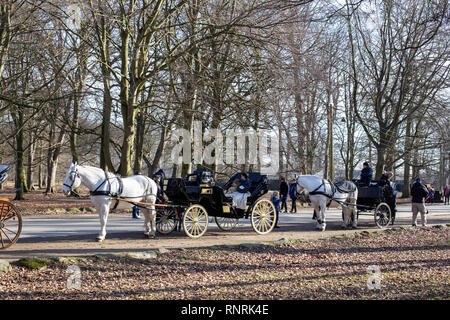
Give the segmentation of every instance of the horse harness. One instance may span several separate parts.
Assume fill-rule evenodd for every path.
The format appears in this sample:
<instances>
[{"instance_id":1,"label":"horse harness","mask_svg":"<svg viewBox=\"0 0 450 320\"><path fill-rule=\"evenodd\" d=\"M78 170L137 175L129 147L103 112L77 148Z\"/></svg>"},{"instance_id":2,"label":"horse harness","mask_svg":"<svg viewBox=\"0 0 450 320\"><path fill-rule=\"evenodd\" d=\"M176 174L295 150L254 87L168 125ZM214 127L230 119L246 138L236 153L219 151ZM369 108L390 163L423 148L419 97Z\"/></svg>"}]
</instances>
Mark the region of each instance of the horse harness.
<instances>
[{"instance_id":1,"label":"horse harness","mask_svg":"<svg viewBox=\"0 0 450 320\"><path fill-rule=\"evenodd\" d=\"M112 210L116 209L119 203L118 198L120 198L122 194L123 190L123 183L121 177L116 175L112 177L108 177L108 173L104 170L105 178L93 191L89 191L91 196L107 196L111 198L115 198L116 202L112 208ZM117 192L111 192L111 180L116 178L119 186ZM74 193L73 186L75 182L75 178L72 178L72 183L73 184L69 185L65 183L63 185L69 188ZM73 173L81 179L76 168L69 173L73 175ZM106 183L108 183L108 190L98 190ZM151 194L147 192L143 196L135 197L124 197L127 198L142 198ZM146 178L152 180L148 177L144 177Z\"/></svg>"},{"instance_id":2,"label":"horse harness","mask_svg":"<svg viewBox=\"0 0 450 320\"><path fill-rule=\"evenodd\" d=\"M338 203L342 205L348 204L342 201L341 201L334 198L334 194L338 191L342 193L348 193L354 191L352 190L346 190L345 187L349 188L348 184L342 184L342 183L338 185L333 183L329 180L326 180L329 182L331 189L331 194L326 193L325 190L325 179L322 179L322 182L316 189L309 193L311 195L323 195L329 198L327 205L328 208L329 206L333 200ZM319 190L323 185L324 187L324 191L319 191ZM353 187L355 187L354 184Z\"/></svg>"},{"instance_id":3,"label":"horse harness","mask_svg":"<svg viewBox=\"0 0 450 320\"><path fill-rule=\"evenodd\" d=\"M93 196L108 196L112 198L116 198L120 197L123 191L123 184L122 180L119 176L115 175L112 177L108 177L108 175L106 171L105 172L105 179L97 187L94 191L90 191L90 195ZM116 179L118 183L119 186L117 192L111 192L111 179ZM108 185L108 189L110 190L98 190L99 188L103 186L107 181ZM115 210L120 202L117 199L114 205L111 210Z\"/></svg>"},{"instance_id":4,"label":"horse harness","mask_svg":"<svg viewBox=\"0 0 450 320\"><path fill-rule=\"evenodd\" d=\"M312 191L308 193L311 195L323 195L330 199L329 200L326 205L328 208L332 201L337 188L336 187L330 180L326 180L329 182L331 189L332 192L331 195L325 192L325 179L322 179L322 183L315 189ZM324 191L319 191L319 190L322 186L324 187Z\"/></svg>"},{"instance_id":5,"label":"horse harness","mask_svg":"<svg viewBox=\"0 0 450 320\"><path fill-rule=\"evenodd\" d=\"M103 180L101 184L97 186L97 187L94 191L90 191L90 195L95 196L101 195L106 196L114 197L114 198L118 197L122 194L123 190L123 184L122 179L118 176L114 175L113 177L108 177L107 173L105 171L105 180ZM118 192L111 192L111 184L110 180L113 179L117 179L117 180L119 187L117 191ZM99 188L103 186L107 181L108 183L108 189L110 190L98 190Z\"/></svg>"},{"instance_id":6,"label":"horse harness","mask_svg":"<svg viewBox=\"0 0 450 320\"><path fill-rule=\"evenodd\" d=\"M123 189L123 184L122 180L119 176L115 175L112 177L108 177L108 176L105 170L105 179L94 191L90 191L90 195L92 196L96 196L100 195L103 196L107 196L111 198L111 200L115 199L115 203L111 210L115 210L117 207L120 201L123 201L123 199L138 198L144 198L149 195L152 195L147 190L145 194L141 196L133 197L122 197ZM111 179L117 179L117 180L119 187L117 191L118 192L111 192ZM105 184L106 182L108 183L108 187L109 191L105 190L98 190L101 186ZM149 180L151 180L149 177L143 176ZM118 199L121 198L121 200Z\"/></svg>"}]
</instances>

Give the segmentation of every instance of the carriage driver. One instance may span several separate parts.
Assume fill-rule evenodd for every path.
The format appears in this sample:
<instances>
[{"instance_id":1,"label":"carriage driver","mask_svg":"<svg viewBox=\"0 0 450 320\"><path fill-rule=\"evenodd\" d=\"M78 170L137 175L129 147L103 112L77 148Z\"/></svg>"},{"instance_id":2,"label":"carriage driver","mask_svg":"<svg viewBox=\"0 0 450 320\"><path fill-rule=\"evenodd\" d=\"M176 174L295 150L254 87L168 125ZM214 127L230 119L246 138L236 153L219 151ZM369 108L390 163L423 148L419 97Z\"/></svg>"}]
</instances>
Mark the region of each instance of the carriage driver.
<instances>
[{"instance_id":1,"label":"carriage driver","mask_svg":"<svg viewBox=\"0 0 450 320\"><path fill-rule=\"evenodd\" d=\"M157 203L166 203L166 200L164 196L164 192L161 187L161 176L157 175L154 178L155 183L156 181L157 189L157 196L156 194L157 199Z\"/></svg>"},{"instance_id":2,"label":"carriage driver","mask_svg":"<svg viewBox=\"0 0 450 320\"><path fill-rule=\"evenodd\" d=\"M360 179L359 183L362 185L369 185L373 178L373 169L370 167L368 162L364 162L363 164L363 168L361 171Z\"/></svg>"}]
</instances>

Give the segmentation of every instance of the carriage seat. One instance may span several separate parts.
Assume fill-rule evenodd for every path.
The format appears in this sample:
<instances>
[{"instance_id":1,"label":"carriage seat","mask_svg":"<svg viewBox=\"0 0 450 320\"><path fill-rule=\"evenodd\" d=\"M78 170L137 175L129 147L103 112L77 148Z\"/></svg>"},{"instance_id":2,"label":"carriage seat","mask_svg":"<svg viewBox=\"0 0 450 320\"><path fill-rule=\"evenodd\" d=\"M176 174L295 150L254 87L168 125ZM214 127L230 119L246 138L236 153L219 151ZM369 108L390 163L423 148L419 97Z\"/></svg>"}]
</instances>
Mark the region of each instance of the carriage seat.
<instances>
[{"instance_id":1,"label":"carriage seat","mask_svg":"<svg viewBox=\"0 0 450 320\"><path fill-rule=\"evenodd\" d=\"M381 199L383 196L383 188L377 185L372 185L370 186L363 186L358 187L358 198L360 199L366 198L377 199Z\"/></svg>"},{"instance_id":2,"label":"carriage seat","mask_svg":"<svg viewBox=\"0 0 450 320\"><path fill-rule=\"evenodd\" d=\"M249 175L250 188L249 191L252 195L249 197L254 197L258 195L262 190L267 189L267 177L266 175L262 175L258 172L250 172Z\"/></svg>"},{"instance_id":3,"label":"carriage seat","mask_svg":"<svg viewBox=\"0 0 450 320\"><path fill-rule=\"evenodd\" d=\"M189 201L190 197L187 192L184 179L180 178L169 178L167 184L166 188L165 193L170 201L177 202L184 202Z\"/></svg>"}]
</instances>

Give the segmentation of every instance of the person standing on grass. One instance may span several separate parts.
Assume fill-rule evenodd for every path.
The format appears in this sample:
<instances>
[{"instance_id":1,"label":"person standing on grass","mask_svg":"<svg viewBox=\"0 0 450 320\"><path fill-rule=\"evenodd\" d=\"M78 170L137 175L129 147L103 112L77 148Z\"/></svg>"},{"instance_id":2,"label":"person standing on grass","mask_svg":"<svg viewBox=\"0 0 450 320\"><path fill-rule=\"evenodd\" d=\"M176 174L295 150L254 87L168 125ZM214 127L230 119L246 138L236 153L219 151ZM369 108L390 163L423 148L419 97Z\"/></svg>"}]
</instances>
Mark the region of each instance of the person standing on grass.
<instances>
[{"instance_id":1,"label":"person standing on grass","mask_svg":"<svg viewBox=\"0 0 450 320\"><path fill-rule=\"evenodd\" d=\"M422 182L421 178L417 178L416 181L411 188L412 204L412 214L413 212L412 221L412 226L417 226L417 216L419 211L421 215L422 226L426 227L427 223L426 217L425 198L427 197L428 193L427 187L420 182Z\"/></svg>"},{"instance_id":2,"label":"person standing on grass","mask_svg":"<svg viewBox=\"0 0 450 320\"><path fill-rule=\"evenodd\" d=\"M444 205L445 205L449 204L450 206L450 186L448 185L446 185L444 189Z\"/></svg>"},{"instance_id":3,"label":"person standing on grass","mask_svg":"<svg viewBox=\"0 0 450 320\"><path fill-rule=\"evenodd\" d=\"M296 189L296 181L294 178L289 185L289 196L292 202L291 211L296 213L296 202L297 198Z\"/></svg>"},{"instance_id":4,"label":"person standing on grass","mask_svg":"<svg viewBox=\"0 0 450 320\"><path fill-rule=\"evenodd\" d=\"M280 204L281 200L278 196L278 192L275 191L272 195L271 200L275 208L276 213L276 217L275 224L274 228L279 228L278 224L280 209Z\"/></svg>"},{"instance_id":5,"label":"person standing on grass","mask_svg":"<svg viewBox=\"0 0 450 320\"><path fill-rule=\"evenodd\" d=\"M281 179L280 187L280 191L281 207L280 211L282 211L284 207L285 212L286 214L288 210L287 207L287 200L289 189L289 187L287 183L286 184L286 180L283 176Z\"/></svg>"}]
</instances>

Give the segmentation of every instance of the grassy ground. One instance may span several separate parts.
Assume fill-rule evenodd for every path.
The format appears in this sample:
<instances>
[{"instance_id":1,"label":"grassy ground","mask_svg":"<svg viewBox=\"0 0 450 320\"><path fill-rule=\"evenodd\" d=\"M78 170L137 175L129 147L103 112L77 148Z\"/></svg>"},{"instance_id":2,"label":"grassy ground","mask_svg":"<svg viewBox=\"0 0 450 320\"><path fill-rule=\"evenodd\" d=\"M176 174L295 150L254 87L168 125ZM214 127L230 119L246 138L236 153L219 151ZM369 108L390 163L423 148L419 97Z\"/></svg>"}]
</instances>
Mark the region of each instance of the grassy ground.
<instances>
[{"instance_id":1,"label":"grassy ground","mask_svg":"<svg viewBox=\"0 0 450 320\"><path fill-rule=\"evenodd\" d=\"M355 233L354 235L314 241L291 241L252 246L226 246L203 249L173 250L155 255L145 260L127 256L111 255L70 259L39 260L34 263L18 261L7 274L0 274L0 299L450 299L450 252L449 227L397 230L372 233ZM67 271L70 264L81 268L80 289L69 289L66 282L72 274ZM367 284L369 277L379 276L368 273L368 268L374 270L379 267L380 289L369 290Z\"/></svg>"}]
</instances>

